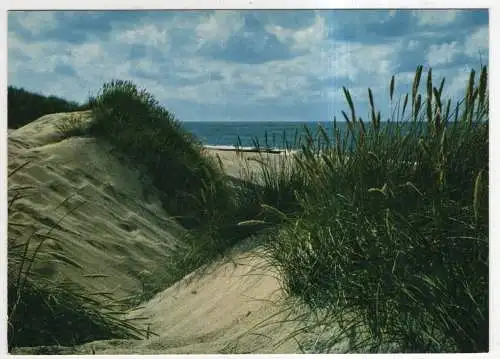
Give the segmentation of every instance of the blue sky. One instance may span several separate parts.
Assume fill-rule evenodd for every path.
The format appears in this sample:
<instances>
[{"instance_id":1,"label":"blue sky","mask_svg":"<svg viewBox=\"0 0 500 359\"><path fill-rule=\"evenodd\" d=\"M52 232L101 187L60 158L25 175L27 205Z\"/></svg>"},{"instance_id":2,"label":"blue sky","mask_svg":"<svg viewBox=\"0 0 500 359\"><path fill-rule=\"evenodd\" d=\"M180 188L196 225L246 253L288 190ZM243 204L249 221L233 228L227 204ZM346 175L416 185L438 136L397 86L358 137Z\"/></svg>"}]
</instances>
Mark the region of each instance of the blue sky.
<instances>
[{"instance_id":1,"label":"blue sky","mask_svg":"<svg viewBox=\"0 0 500 359\"><path fill-rule=\"evenodd\" d=\"M256 121L260 120L327 121L347 109L341 87L350 88L360 116L367 118L367 87L372 88L377 106L387 118L389 105L388 88L391 75L396 74L397 93L407 91L417 65L431 66L436 80L446 77L445 94L459 100L471 69L479 69L481 63L488 64L488 10L325 10L221 11L56 11L8 12L8 84L48 95L54 95L81 102L97 92L103 83L112 79L130 80L149 91L180 120Z\"/></svg>"}]
</instances>

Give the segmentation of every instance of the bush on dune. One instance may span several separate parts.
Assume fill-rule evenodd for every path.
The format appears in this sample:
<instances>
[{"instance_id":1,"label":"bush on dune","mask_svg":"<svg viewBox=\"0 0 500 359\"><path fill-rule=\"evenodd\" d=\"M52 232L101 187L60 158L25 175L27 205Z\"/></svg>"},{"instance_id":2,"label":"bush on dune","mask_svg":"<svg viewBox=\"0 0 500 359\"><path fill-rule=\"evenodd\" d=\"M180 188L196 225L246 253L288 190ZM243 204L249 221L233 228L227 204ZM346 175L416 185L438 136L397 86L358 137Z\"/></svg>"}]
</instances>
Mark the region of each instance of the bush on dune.
<instances>
[{"instance_id":1,"label":"bush on dune","mask_svg":"<svg viewBox=\"0 0 500 359\"><path fill-rule=\"evenodd\" d=\"M144 167L153 180L154 185L161 191L166 210L171 214L179 217L197 225L207 220L208 212L205 205L217 206L222 209L230 204L229 187L222 171L215 160L203 154L202 145L192 134L184 130L172 114L161 106L153 96L146 91L138 89L132 82L117 80L104 84L100 93L89 101L96 119L90 130L91 134L104 138L116 146L117 150L124 154L135 163Z\"/></svg>"}]
</instances>

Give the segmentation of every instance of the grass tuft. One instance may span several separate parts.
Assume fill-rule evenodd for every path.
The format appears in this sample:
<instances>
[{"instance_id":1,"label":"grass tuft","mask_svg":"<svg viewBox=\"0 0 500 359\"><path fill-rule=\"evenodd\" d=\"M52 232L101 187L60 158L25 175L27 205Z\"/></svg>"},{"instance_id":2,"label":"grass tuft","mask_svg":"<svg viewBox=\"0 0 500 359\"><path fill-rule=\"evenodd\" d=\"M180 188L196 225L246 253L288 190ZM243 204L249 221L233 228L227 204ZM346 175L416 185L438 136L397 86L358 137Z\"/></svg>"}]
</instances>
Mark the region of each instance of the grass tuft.
<instances>
[{"instance_id":1,"label":"grass tuft","mask_svg":"<svg viewBox=\"0 0 500 359\"><path fill-rule=\"evenodd\" d=\"M457 103L454 120L449 117L450 100L442 99L444 79L437 88L433 87L432 71L427 71L427 92L425 100L418 92L423 67L418 66L412 88L410 122L403 121L408 95L405 96L402 112L397 112L388 123L379 123L372 92L368 92L372 119L367 125L355 117L354 102L348 90L343 88L351 116L342 111L348 129L342 136L336 131L332 142L319 149L315 141L306 141L292 168L282 163L269 174L268 165L260 161L264 180L263 201L287 194L291 196L287 204L276 200L271 203L289 218L277 230L270 234L266 246L269 262L281 269L283 287L288 294L301 299L313 312L318 310L333 313L325 323L331 328L346 328L322 339L321 350L328 352L345 336L351 341L351 350L385 351L388 345L403 352L483 352L488 350L488 98L486 90L487 68L482 67L479 84L475 84L473 71L465 92L465 100ZM392 78L389 88L392 99L395 84Z\"/></svg>"}]
</instances>

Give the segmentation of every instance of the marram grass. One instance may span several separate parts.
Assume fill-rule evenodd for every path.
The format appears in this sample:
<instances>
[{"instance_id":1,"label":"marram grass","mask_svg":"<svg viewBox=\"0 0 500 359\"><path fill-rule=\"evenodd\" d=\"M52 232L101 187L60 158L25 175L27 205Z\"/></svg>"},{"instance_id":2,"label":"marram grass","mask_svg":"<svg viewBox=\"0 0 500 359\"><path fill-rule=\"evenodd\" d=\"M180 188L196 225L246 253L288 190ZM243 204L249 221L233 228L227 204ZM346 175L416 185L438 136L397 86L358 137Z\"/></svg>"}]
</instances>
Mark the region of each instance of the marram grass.
<instances>
[{"instance_id":1,"label":"marram grass","mask_svg":"<svg viewBox=\"0 0 500 359\"><path fill-rule=\"evenodd\" d=\"M323 335L316 348L323 352L334 351L343 336L350 339L350 351L386 351L389 345L393 351L416 352L479 352L488 350L488 113L487 68L483 66L478 83L473 70L463 99L452 108L452 101L442 98L444 79L434 88L431 69L427 73L425 98L419 91L423 71L421 65L416 72L411 94L405 96L403 105L388 123L380 122L381 114L376 111L372 91L368 90L371 113L371 121L365 122L357 116L354 102L348 90L343 88L350 114L341 111L348 128L343 137L335 130L334 136L326 136L324 130L318 131L318 136L323 136L327 147L318 148L317 141L305 141L300 155L296 155L292 177L288 163L274 168L271 176L267 164L262 163L265 187L260 193L272 192L264 200L289 216L278 232L269 236L266 246L269 262L281 269L283 287L288 294L301 299L313 312L325 311L331 315L316 325L337 328ZM394 76L389 84L390 98L394 96ZM289 206L280 206L282 197L289 198Z\"/></svg>"}]
</instances>

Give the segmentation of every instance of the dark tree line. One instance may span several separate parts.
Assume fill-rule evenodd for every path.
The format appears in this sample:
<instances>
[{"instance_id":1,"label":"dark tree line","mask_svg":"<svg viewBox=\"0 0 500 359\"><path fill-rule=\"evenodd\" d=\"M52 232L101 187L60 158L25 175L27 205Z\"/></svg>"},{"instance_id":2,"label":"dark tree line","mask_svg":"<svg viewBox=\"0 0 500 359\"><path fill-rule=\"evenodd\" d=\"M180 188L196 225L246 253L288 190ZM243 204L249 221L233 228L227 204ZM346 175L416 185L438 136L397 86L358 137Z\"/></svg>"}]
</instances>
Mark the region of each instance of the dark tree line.
<instances>
[{"instance_id":1,"label":"dark tree line","mask_svg":"<svg viewBox=\"0 0 500 359\"><path fill-rule=\"evenodd\" d=\"M45 96L27 91L21 88L10 86L8 88L8 129L15 129L23 126L47 114L85 110L89 108L87 104L83 105L76 102L70 101L54 96Z\"/></svg>"}]
</instances>

